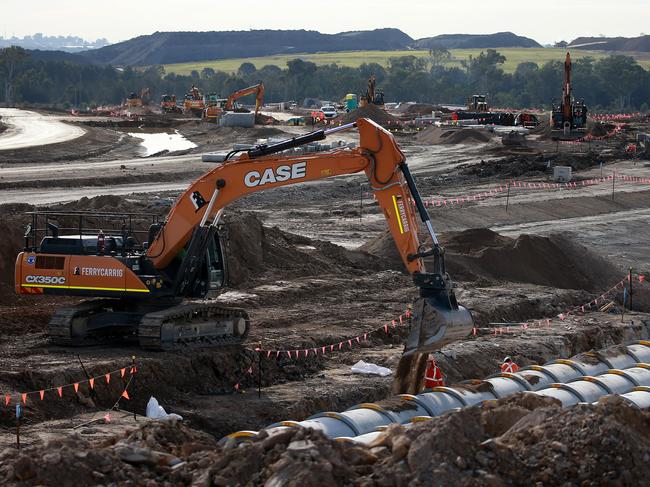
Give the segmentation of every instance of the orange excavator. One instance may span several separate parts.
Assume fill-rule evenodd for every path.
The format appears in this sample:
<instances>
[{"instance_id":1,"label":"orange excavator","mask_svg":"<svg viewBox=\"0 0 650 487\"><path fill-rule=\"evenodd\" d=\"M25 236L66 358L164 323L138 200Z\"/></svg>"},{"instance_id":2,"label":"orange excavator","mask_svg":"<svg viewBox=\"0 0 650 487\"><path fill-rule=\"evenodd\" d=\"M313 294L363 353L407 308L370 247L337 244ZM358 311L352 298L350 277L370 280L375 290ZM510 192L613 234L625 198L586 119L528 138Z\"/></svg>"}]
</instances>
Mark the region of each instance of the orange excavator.
<instances>
[{"instance_id":1,"label":"orange excavator","mask_svg":"<svg viewBox=\"0 0 650 487\"><path fill-rule=\"evenodd\" d=\"M223 162L196 180L177 200L164 221L150 225L147 241L139 245L125 224L116 234L82 230L82 213L74 213L67 222L76 234L63 236L55 214L45 214L45 225L40 229L36 213L26 235L25 249L17 257L15 272L16 293L94 297L77 305L58 309L49 324L49 336L57 344L80 345L118 338L134 338L146 349L166 350L185 347L240 343L249 331L249 317L244 309L225 307L215 301L203 300L210 291L222 289L226 282L226 267L219 234L221 216L227 205L252 193L336 176L364 172L377 202L380 206L403 262L420 294L413 307L412 331L407 340L405 355L413 357L416 352L433 350L446 343L468 335L473 325L470 313L457 303L452 280L445 270L444 254L403 154L392 135L370 120L361 118L357 122L328 130L320 130L271 145L261 145L245 151L231 151ZM360 139L358 148L305 155L282 155L286 150L323 139L332 134L358 127ZM418 238L418 218L425 226L429 241L426 247ZM424 257L433 257L433 268L429 272L425 267ZM98 219L101 215L92 213L89 218Z\"/></svg>"},{"instance_id":2,"label":"orange excavator","mask_svg":"<svg viewBox=\"0 0 650 487\"><path fill-rule=\"evenodd\" d=\"M257 116L263 104L265 91L264 84L260 82L260 83L237 91L231 94L228 98L226 102L225 109L227 111L234 111L234 104L236 100L245 96L255 93L256 95L255 115Z\"/></svg>"}]
</instances>

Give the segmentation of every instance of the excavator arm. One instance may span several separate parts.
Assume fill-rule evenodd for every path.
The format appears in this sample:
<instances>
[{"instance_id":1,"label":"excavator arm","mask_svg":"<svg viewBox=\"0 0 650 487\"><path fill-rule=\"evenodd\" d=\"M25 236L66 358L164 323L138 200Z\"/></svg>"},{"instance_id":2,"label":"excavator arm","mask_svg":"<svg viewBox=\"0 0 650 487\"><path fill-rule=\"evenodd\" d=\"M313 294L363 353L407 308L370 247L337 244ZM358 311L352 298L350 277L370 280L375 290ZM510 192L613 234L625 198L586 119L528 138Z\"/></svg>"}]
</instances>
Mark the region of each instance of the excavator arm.
<instances>
[{"instance_id":1,"label":"excavator arm","mask_svg":"<svg viewBox=\"0 0 650 487\"><path fill-rule=\"evenodd\" d=\"M232 111L234 107L234 102L240 98L251 94L256 93L256 105L255 114L257 115L259 111L263 105L264 95L265 91L263 82L237 91L233 93L228 97L225 108L228 111Z\"/></svg>"},{"instance_id":2,"label":"excavator arm","mask_svg":"<svg viewBox=\"0 0 650 487\"><path fill-rule=\"evenodd\" d=\"M440 246L403 154L391 134L370 120L360 118L356 123L326 131L321 130L271 146L259 146L225 162L198 179L179 197L162 228L147 250L147 257L157 269L164 269L183 249L196 247L209 240L210 229L215 229L224 208L232 202L254 192L342 175L364 172L368 179L375 198L381 208L403 262L420 291L420 297L414 305L412 331L407 341L405 355L433 350L451 341L467 336L472 326L471 314L456 302L453 283L444 268L444 249ZM359 127L360 147L321 154L283 156L279 152L313 141L323 139L329 134L355 127ZM425 249L418 239L418 219L426 226L430 247ZM424 261L427 256L433 257L433 272L427 272ZM201 255L201 248L193 254Z\"/></svg>"}]
</instances>

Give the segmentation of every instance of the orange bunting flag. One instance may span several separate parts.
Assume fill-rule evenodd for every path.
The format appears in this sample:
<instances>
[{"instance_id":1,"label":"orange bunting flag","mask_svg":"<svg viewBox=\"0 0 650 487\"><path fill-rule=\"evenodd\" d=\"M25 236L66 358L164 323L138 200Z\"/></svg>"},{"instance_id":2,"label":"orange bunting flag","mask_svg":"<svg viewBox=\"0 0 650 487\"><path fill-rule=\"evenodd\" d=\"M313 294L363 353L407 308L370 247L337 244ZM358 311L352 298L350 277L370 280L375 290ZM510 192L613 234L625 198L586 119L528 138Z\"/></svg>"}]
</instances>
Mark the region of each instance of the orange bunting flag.
<instances>
[{"instance_id":1,"label":"orange bunting flag","mask_svg":"<svg viewBox=\"0 0 650 487\"><path fill-rule=\"evenodd\" d=\"M288 357L291 358L292 358L291 352L289 351L287 351Z\"/></svg>"},{"instance_id":2,"label":"orange bunting flag","mask_svg":"<svg viewBox=\"0 0 650 487\"><path fill-rule=\"evenodd\" d=\"M333 351L334 349L334 344L331 344L330 347L330 351Z\"/></svg>"},{"instance_id":3,"label":"orange bunting flag","mask_svg":"<svg viewBox=\"0 0 650 487\"><path fill-rule=\"evenodd\" d=\"M253 370L252 365L251 368L250 366L248 370L247 368L247 373L250 374L254 373L253 372Z\"/></svg>"},{"instance_id":4,"label":"orange bunting flag","mask_svg":"<svg viewBox=\"0 0 650 487\"><path fill-rule=\"evenodd\" d=\"M89 378L89 385L92 390L94 387L94 378Z\"/></svg>"},{"instance_id":5,"label":"orange bunting flag","mask_svg":"<svg viewBox=\"0 0 650 487\"><path fill-rule=\"evenodd\" d=\"M11 400L11 396L8 394L6 394L5 397L5 404L6 406L10 404Z\"/></svg>"},{"instance_id":6,"label":"orange bunting flag","mask_svg":"<svg viewBox=\"0 0 650 487\"><path fill-rule=\"evenodd\" d=\"M364 341L367 340L368 333L365 333L363 339L364 337Z\"/></svg>"},{"instance_id":7,"label":"orange bunting flag","mask_svg":"<svg viewBox=\"0 0 650 487\"><path fill-rule=\"evenodd\" d=\"M403 318L401 314L399 317L400 326L401 325L403 324Z\"/></svg>"},{"instance_id":8,"label":"orange bunting flag","mask_svg":"<svg viewBox=\"0 0 650 487\"><path fill-rule=\"evenodd\" d=\"M39 393L41 402L44 398L44 394L45 392L44 390L40 390Z\"/></svg>"},{"instance_id":9,"label":"orange bunting flag","mask_svg":"<svg viewBox=\"0 0 650 487\"><path fill-rule=\"evenodd\" d=\"M58 389L57 390L59 397L62 397L62 387L60 386L56 388Z\"/></svg>"},{"instance_id":10,"label":"orange bunting flag","mask_svg":"<svg viewBox=\"0 0 650 487\"><path fill-rule=\"evenodd\" d=\"M23 404L26 404L27 393L22 393L21 395Z\"/></svg>"},{"instance_id":11,"label":"orange bunting flag","mask_svg":"<svg viewBox=\"0 0 650 487\"><path fill-rule=\"evenodd\" d=\"M74 383L74 389L77 394L79 387L79 383Z\"/></svg>"},{"instance_id":12,"label":"orange bunting flag","mask_svg":"<svg viewBox=\"0 0 650 487\"><path fill-rule=\"evenodd\" d=\"M325 354L325 348L327 347L323 346L322 349L322 353Z\"/></svg>"},{"instance_id":13,"label":"orange bunting flag","mask_svg":"<svg viewBox=\"0 0 650 487\"><path fill-rule=\"evenodd\" d=\"M474 327L472 330L472 335L475 336L477 335L477 328Z\"/></svg>"},{"instance_id":14,"label":"orange bunting flag","mask_svg":"<svg viewBox=\"0 0 650 487\"><path fill-rule=\"evenodd\" d=\"M647 277L643 275L639 275L638 278L639 278L639 282L644 282L646 278Z\"/></svg>"},{"instance_id":15,"label":"orange bunting flag","mask_svg":"<svg viewBox=\"0 0 650 487\"><path fill-rule=\"evenodd\" d=\"M315 348L312 349L314 353L314 355L317 355L317 349Z\"/></svg>"},{"instance_id":16,"label":"orange bunting flag","mask_svg":"<svg viewBox=\"0 0 650 487\"><path fill-rule=\"evenodd\" d=\"M240 387L240 384L238 383L234 385L234 389L238 391Z\"/></svg>"},{"instance_id":17,"label":"orange bunting flag","mask_svg":"<svg viewBox=\"0 0 650 487\"><path fill-rule=\"evenodd\" d=\"M340 350L342 349L343 343L344 342L340 342L338 348Z\"/></svg>"},{"instance_id":18,"label":"orange bunting flag","mask_svg":"<svg viewBox=\"0 0 650 487\"><path fill-rule=\"evenodd\" d=\"M388 325L384 325L384 330L387 334L388 332Z\"/></svg>"},{"instance_id":19,"label":"orange bunting flag","mask_svg":"<svg viewBox=\"0 0 650 487\"><path fill-rule=\"evenodd\" d=\"M124 399L130 400L129 394L128 393L126 389L125 389L121 395L121 397L126 398Z\"/></svg>"},{"instance_id":20,"label":"orange bunting flag","mask_svg":"<svg viewBox=\"0 0 650 487\"><path fill-rule=\"evenodd\" d=\"M305 349L304 351L305 353L305 357L308 357L308 350Z\"/></svg>"},{"instance_id":21,"label":"orange bunting flag","mask_svg":"<svg viewBox=\"0 0 650 487\"><path fill-rule=\"evenodd\" d=\"M352 340L348 340L348 344L351 349L352 347Z\"/></svg>"},{"instance_id":22,"label":"orange bunting flag","mask_svg":"<svg viewBox=\"0 0 650 487\"><path fill-rule=\"evenodd\" d=\"M271 354L271 353L270 349L268 352L267 350L267 358L269 358Z\"/></svg>"},{"instance_id":23,"label":"orange bunting flag","mask_svg":"<svg viewBox=\"0 0 650 487\"><path fill-rule=\"evenodd\" d=\"M394 327L398 326L397 325L395 320L392 320L392 326Z\"/></svg>"},{"instance_id":24,"label":"orange bunting flag","mask_svg":"<svg viewBox=\"0 0 650 487\"><path fill-rule=\"evenodd\" d=\"M110 382L110 377L111 375L112 374L109 373L105 374L106 385L107 384L111 383Z\"/></svg>"},{"instance_id":25,"label":"orange bunting flag","mask_svg":"<svg viewBox=\"0 0 650 487\"><path fill-rule=\"evenodd\" d=\"M358 335L356 338L357 343L360 343L360 338Z\"/></svg>"},{"instance_id":26,"label":"orange bunting flag","mask_svg":"<svg viewBox=\"0 0 650 487\"><path fill-rule=\"evenodd\" d=\"M278 358L280 354L280 351L277 351L276 354L276 358Z\"/></svg>"},{"instance_id":27,"label":"orange bunting flag","mask_svg":"<svg viewBox=\"0 0 650 487\"><path fill-rule=\"evenodd\" d=\"M124 378L125 374L125 368L121 368L120 371L121 378Z\"/></svg>"},{"instance_id":28,"label":"orange bunting flag","mask_svg":"<svg viewBox=\"0 0 650 487\"><path fill-rule=\"evenodd\" d=\"M110 413L106 413L104 417L104 421L107 423L109 423L111 420Z\"/></svg>"}]
</instances>

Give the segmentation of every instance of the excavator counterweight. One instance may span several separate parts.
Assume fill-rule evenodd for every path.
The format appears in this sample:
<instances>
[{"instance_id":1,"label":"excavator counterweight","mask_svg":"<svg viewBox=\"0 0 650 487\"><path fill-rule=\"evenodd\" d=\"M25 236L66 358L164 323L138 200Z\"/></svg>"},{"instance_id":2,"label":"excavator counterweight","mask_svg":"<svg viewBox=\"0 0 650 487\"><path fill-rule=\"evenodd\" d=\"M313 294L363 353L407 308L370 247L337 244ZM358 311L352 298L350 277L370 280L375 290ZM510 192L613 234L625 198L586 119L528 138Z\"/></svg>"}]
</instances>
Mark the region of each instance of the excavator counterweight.
<instances>
[{"instance_id":1,"label":"excavator counterweight","mask_svg":"<svg viewBox=\"0 0 650 487\"><path fill-rule=\"evenodd\" d=\"M412 332L405 347L405 356L437 348L448 341L469 335L472 325L471 313L457 303L453 283L445 268L444 248L440 245L405 158L391 134L370 120L360 118L356 123L303 135L269 146L264 145L242 152L232 152L226 160L196 180L176 201L164 222L153 222L146 241L139 246L126 226L118 234L82 232L82 215L74 215L79 221L79 233L61 236L53 214L47 214L45 236L39 241L36 234L38 226L35 214L33 227L27 235L25 250L17 257L15 284L17 293L70 295L101 298L55 312L49 334L58 344L77 345L117 336L136 337L144 348L159 349L239 343L246 337L250 325L245 310L222 307L214 302L202 301L210 291L218 291L227 283L227 273L219 232L221 214L230 203L255 192L347 174L365 173L376 201L381 208L405 267L420 292L413 309ZM286 155L282 151L354 128L359 130L359 147L312 154ZM427 244L420 243L418 233L419 224L426 226ZM433 258L432 270L426 270L425 258Z\"/></svg>"}]
</instances>

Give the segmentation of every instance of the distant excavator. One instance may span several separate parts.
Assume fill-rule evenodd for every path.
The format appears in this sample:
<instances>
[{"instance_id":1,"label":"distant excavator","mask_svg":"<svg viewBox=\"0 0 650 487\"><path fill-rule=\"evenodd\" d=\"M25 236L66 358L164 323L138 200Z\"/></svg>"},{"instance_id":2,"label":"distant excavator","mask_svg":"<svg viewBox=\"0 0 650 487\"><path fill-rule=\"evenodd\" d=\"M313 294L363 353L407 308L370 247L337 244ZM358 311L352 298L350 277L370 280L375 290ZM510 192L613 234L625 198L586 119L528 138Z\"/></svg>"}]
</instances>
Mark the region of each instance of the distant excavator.
<instances>
[{"instance_id":1,"label":"distant excavator","mask_svg":"<svg viewBox=\"0 0 650 487\"><path fill-rule=\"evenodd\" d=\"M162 94L161 99L160 106L163 113L181 113L182 109L177 105L176 95Z\"/></svg>"},{"instance_id":2,"label":"distant excavator","mask_svg":"<svg viewBox=\"0 0 650 487\"><path fill-rule=\"evenodd\" d=\"M577 102L572 95L572 86L571 79L572 65L570 53L567 52L564 65L564 81L561 100L559 105L553 104L550 120L552 128L552 137L570 137L573 131L584 132L587 126L587 119L588 109L583 100ZM583 135L578 132L578 136Z\"/></svg>"},{"instance_id":3,"label":"distant excavator","mask_svg":"<svg viewBox=\"0 0 650 487\"><path fill-rule=\"evenodd\" d=\"M183 102L183 113L186 115L192 115L198 117L202 117L205 107L205 101L203 96L198 87L192 85L191 89L186 93Z\"/></svg>"},{"instance_id":4,"label":"distant excavator","mask_svg":"<svg viewBox=\"0 0 650 487\"><path fill-rule=\"evenodd\" d=\"M226 99L219 99L216 94L209 94L206 101L206 107L204 111L204 118L210 121L216 121L223 113L236 110L235 102L239 99L252 94L256 94L255 113L256 118L263 105L265 92L264 84L261 82L257 84L234 92Z\"/></svg>"},{"instance_id":5,"label":"distant excavator","mask_svg":"<svg viewBox=\"0 0 650 487\"><path fill-rule=\"evenodd\" d=\"M385 105L384 99L384 95L383 91L376 89L376 78L373 74L368 81L367 89L365 95L361 96L359 102L359 107L364 107L371 104L383 109L384 109Z\"/></svg>"},{"instance_id":6,"label":"distant excavator","mask_svg":"<svg viewBox=\"0 0 650 487\"><path fill-rule=\"evenodd\" d=\"M64 306L55 311L48 328L49 338L56 344L74 346L126 338L136 339L144 349L165 350L239 343L248 335L249 319L246 310L222 306L218 301L203 300L209 293L223 288L227 281L227 270L219 231L222 213L227 205L252 193L342 175L364 172L384 216L403 262L420 294L413 307L412 330L406 342L405 357L432 350L469 334L473 325L470 312L457 303L453 283L445 268L444 249L439 242L404 155L391 134L371 120L361 118L354 123L327 130L320 130L271 145L261 145L249 150L231 152L225 161L193 182L174 204L164 222L152 223L146 241L140 244L130 229L131 215L123 215L121 231L104 233L99 223L104 215L115 219L115 215L77 212L35 212L25 237L25 248L17 257L15 271L15 291L20 294L71 296L94 298L73 306ZM305 155L285 155L286 150L325 139L328 135L358 127L360 138L358 147ZM425 226L429 241L427 247L419 241L417 216ZM427 257L433 257L433 270L428 271L423 260ZM94 228L84 227L84 222L94 223Z\"/></svg>"},{"instance_id":7,"label":"distant excavator","mask_svg":"<svg viewBox=\"0 0 650 487\"><path fill-rule=\"evenodd\" d=\"M126 108L134 108L141 107L148 103L149 92L149 88L143 88L139 94L132 92L129 94L125 102Z\"/></svg>"}]
</instances>

